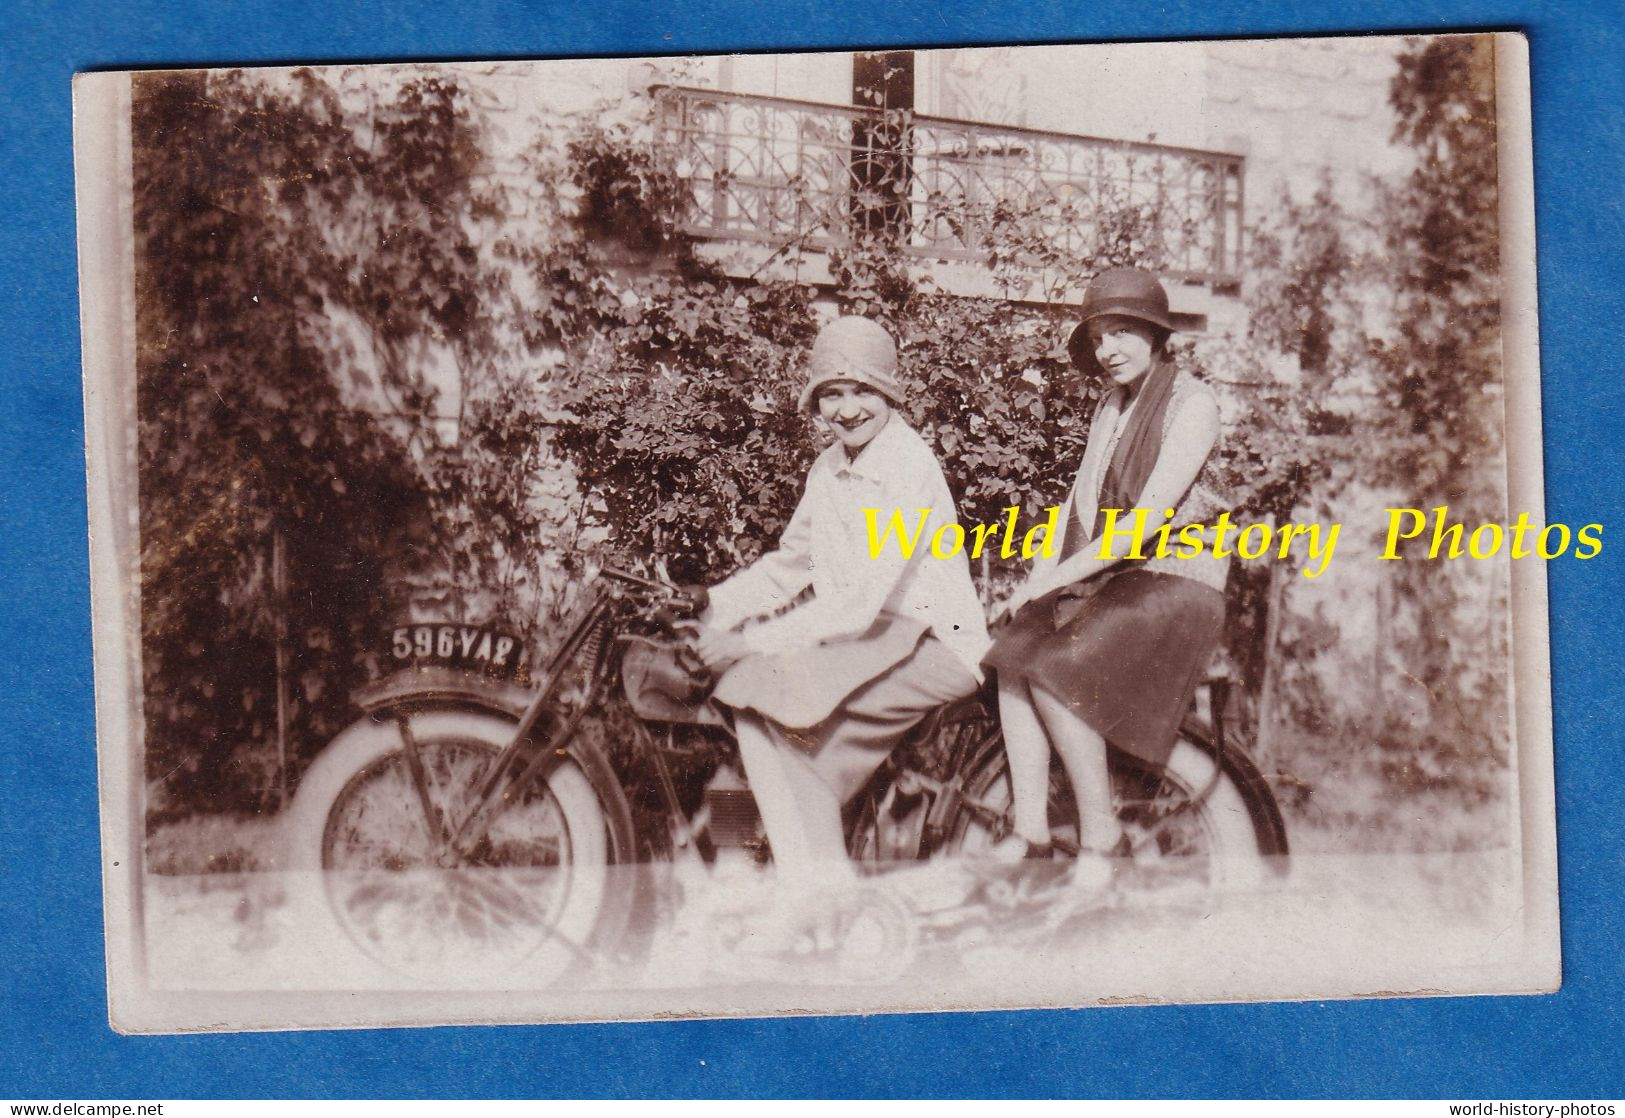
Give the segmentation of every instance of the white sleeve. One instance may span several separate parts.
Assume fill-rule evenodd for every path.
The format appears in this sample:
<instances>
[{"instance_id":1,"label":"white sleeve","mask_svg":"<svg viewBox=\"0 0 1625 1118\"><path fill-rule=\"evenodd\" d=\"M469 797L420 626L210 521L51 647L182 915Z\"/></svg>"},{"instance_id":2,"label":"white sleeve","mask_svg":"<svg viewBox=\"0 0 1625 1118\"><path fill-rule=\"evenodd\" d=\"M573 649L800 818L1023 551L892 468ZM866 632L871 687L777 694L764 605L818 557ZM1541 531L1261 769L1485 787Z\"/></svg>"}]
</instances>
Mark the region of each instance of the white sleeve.
<instances>
[{"instance_id":1,"label":"white sleeve","mask_svg":"<svg viewBox=\"0 0 1625 1118\"><path fill-rule=\"evenodd\" d=\"M790 603L812 582L813 572L811 549L811 497L806 489L781 537L777 548L710 589L710 623L720 629L731 629L751 618L773 613Z\"/></svg>"},{"instance_id":2,"label":"white sleeve","mask_svg":"<svg viewBox=\"0 0 1625 1118\"><path fill-rule=\"evenodd\" d=\"M953 522L954 510L947 488L933 459L927 468L909 469L889 480L878 501L875 514L882 525L890 521L894 512L900 512L906 524L917 525L920 514L928 509L927 520L907 558L893 535L876 555L869 552L866 531L863 555L847 557L845 568L856 576L821 582L813 599L746 631L746 640L757 652L780 653L809 647L831 639L858 636L867 631L896 589L915 574L921 563L938 561L929 555L931 537L938 527Z\"/></svg>"}]
</instances>

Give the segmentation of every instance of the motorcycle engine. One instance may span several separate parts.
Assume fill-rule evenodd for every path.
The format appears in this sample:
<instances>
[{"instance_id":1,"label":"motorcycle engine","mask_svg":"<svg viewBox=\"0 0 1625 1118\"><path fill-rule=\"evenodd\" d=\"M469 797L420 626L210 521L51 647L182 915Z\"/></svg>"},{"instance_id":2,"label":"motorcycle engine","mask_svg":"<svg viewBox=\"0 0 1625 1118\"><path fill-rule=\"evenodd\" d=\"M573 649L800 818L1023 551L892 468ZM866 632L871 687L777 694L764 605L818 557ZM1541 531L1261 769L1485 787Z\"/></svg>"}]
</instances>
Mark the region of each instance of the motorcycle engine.
<instances>
[{"instance_id":1,"label":"motorcycle engine","mask_svg":"<svg viewBox=\"0 0 1625 1118\"><path fill-rule=\"evenodd\" d=\"M719 848L727 847L760 848L764 843L757 806L747 784L737 771L727 764L719 767L706 786L704 800L708 834L713 844Z\"/></svg>"}]
</instances>

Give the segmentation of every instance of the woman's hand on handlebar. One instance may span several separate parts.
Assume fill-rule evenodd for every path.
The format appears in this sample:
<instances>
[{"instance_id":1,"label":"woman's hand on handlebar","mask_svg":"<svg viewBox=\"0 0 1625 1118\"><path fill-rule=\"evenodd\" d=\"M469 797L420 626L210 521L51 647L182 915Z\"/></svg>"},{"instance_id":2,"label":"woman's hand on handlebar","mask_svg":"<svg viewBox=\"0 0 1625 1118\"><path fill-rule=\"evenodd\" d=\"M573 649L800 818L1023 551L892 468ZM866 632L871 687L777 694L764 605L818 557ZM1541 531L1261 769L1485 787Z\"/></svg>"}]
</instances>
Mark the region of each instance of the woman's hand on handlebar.
<instances>
[{"instance_id":1,"label":"woman's hand on handlebar","mask_svg":"<svg viewBox=\"0 0 1625 1118\"><path fill-rule=\"evenodd\" d=\"M749 654L751 650L742 634L729 630L723 630L700 624L692 639L693 648L705 666L714 672L720 673Z\"/></svg>"},{"instance_id":2,"label":"woman's hand on handlebar","mask_svg":"<svg viewBox=\"0 0 1625 1118\"><path fill-rule=\"evenodd\" d=\"M682 615L692 617L704 615L709 605L709 589L702 584L681 584L676 588L678 592L672 606Z\"/></svg>"},{"instance_id":3,"label":"woman's hand on handlebar","mask_svg":"<svg viewBox=\"0 0 1625 1118\"><path fill-rule=\"evenodd\" d=\"M690 636L701 624L709 604L709 595L705 587L698 585L686 585L674 588L674 592L669 599L652 613L652 617L661 627L674 634Z\"/></svg>"}]
</instances>

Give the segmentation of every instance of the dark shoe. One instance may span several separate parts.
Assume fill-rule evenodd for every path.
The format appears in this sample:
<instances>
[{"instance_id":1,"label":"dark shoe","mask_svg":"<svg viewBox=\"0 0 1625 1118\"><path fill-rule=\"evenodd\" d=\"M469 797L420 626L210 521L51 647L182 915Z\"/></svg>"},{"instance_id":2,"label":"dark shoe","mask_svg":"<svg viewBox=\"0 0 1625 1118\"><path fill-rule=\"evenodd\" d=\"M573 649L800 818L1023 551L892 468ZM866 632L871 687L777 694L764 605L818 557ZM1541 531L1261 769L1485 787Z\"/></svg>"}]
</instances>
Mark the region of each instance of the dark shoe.
<instances>
[{"instance_id":1,"label":"dark shoe","mask_svg":"<svg viewBox=\"0 0 1625 1118\"><path fill-rule=\"evenodd\" d=\"M977 871L982 879L968 899L969 903L1007 909L1019 906L1049 889L1065 874L1068 862L1054 858L1053 843L1033 843L1013 833L988 850Z\"/></svg>"}]
</instances>

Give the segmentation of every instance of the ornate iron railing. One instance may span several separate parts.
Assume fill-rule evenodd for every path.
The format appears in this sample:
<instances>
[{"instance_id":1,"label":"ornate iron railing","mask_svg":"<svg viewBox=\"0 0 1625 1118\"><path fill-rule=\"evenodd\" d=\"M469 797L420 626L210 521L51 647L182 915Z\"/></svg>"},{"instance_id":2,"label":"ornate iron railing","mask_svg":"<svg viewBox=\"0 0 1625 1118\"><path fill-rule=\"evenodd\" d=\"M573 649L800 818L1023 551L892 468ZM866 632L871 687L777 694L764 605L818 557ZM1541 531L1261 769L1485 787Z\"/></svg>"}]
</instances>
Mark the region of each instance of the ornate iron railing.
<instances>
[{"instance_id":1,"label":"ornate iron railing","mask_svg":"<svg viewBox=\"0 0 1625 1118\"><path fill-rule=\"evenodd\" d=\"M860 232L888 234L906 253L923 258L973 261L1004 268L1038 268L1108 258L1131 258L1172 278L1212 284L1234 284L1239 276L1245 160L1235 154L1071 135L719 91L671 87L661 90L656 137L693 191L683 230L697 237L826 250L846 245Z\"/></svg>"}]
</instances>

